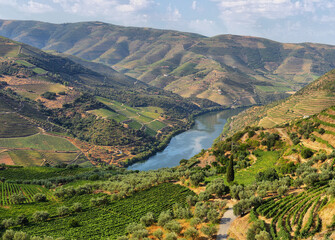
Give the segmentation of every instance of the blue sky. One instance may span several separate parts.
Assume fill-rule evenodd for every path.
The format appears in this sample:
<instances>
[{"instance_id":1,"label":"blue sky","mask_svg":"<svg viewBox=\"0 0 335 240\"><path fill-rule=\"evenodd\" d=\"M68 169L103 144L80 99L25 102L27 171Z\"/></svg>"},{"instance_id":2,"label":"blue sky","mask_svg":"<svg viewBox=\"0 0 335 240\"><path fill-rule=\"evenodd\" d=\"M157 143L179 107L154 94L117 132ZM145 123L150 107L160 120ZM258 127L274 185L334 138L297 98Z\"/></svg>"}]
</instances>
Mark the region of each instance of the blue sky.
<instances>
[{"instance_id":1,"label":"blue sky","mask_svg":"<svg viewBox=\"0 0 335 240\"><path fill-rule=\"evenodd\" d=\"M335 44L335 0L0 0L0 19L38 20L55 23L86 21L101 21L118 25L148 27L177 30L197 33L208 36L223 34L234 34L263 37L282 42L313 42Z\"/></svg>"}]
</instances>

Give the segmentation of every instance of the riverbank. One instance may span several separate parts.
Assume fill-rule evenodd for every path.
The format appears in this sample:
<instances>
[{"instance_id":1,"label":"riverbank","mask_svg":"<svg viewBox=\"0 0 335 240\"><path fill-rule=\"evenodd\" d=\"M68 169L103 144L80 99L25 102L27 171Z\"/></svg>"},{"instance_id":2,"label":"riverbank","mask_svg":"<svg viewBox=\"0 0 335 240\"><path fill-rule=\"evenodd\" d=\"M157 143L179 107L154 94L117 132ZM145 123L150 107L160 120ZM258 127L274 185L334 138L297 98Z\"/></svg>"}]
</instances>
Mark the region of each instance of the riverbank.
<instances>
[{"instance_id":1,"label":"riverbank","mask_svg":"<svg viewBox=\"0 0 335 240\"><path fill-rule=\"evenodd\" d=\"M230 107L225 107L221 106L223 107L216 107L208 109L205 109L200 112L196 114L192 114L188 119L188 121L185 128L183 129L179 129L175 131L172 132L164 138L164 139L158 146L151 149L143 153L138 154L132 158L126 160L125 162L121 163L123 167L127 168L134 164L139 162L143 162L149 159L149 158L162 151L167 147L173 137L186 131L187 131L193 127L195 123L195 119L200 116L209 113L214 112L218 112L231 109Z\"/></svg>"},{"instance_id":2,"label":"riverbank","mask_svg":"<svg viewBox=\"0 0 335 240\"><path fill-rule=\"evenodd\" d=\"M202 114L194 118L195 122L190 129L186 131L182 131L174 136L172 136L167 146L161 151L156 153L145 161L140 161L128 166L128 169L133 170L142 170L140 171L152 170L164 167L173 167L179 165L180 160L184 159L188 159L197 154L203 149L207 149L211 147L214 141L221 133L224 125L225 125L227 118L238 113L244 109L227 109L226 110L207 112L206 114Z\"/></svg>"}]
</instances>

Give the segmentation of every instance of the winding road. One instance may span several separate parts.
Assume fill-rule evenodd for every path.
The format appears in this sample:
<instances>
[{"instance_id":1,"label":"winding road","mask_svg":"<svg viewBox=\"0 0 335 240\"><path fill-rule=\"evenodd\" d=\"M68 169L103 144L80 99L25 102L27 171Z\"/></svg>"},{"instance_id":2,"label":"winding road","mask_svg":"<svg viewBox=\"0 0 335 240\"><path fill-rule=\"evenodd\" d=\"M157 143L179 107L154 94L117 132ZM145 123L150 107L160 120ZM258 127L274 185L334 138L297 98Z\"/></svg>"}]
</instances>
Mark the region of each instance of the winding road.
<instances>
[{"instance_id":1,"label":"winding road","mask_svg":"<svg viewBox=\"0 0 335 240\"><path fill-rule=\"evenodd\" d=\"M225 212L223 217L221 218L219 226L219 230L217 234L217 240L228 239L228 232L229 228L233 221L237 218L234 214L233 212L233 208L231 207L229 207L226 212Z\"/></svg>"}]
</instances>

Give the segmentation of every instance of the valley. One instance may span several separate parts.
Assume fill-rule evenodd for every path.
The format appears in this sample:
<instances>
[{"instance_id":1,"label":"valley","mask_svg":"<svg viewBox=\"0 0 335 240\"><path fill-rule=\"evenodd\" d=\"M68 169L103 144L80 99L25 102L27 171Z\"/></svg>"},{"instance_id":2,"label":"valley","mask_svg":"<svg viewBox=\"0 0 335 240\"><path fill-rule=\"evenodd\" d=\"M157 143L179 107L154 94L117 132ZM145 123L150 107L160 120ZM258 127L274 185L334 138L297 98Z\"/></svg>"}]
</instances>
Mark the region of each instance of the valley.
<instances>
[{"instance_id":1,"label":"valley","mask_svg":"<svg viewBox=\"0 0 335 240\"><path fill-rule=\"evenodd\" d=\"M26 239L30 240L51 239L108 239L167 240L190 239L194 240L221 239L224 233L229 240L335 239L335 46L313 43L282 43L262 38L227 34L210 37L177 31L134 27L125 27L99 22L88 22L57 24L33 21L0 20L0 59L0 234L3 239ZM224 225L230 214L234 214L230 227Z\"/></svg>"}]
</instances>

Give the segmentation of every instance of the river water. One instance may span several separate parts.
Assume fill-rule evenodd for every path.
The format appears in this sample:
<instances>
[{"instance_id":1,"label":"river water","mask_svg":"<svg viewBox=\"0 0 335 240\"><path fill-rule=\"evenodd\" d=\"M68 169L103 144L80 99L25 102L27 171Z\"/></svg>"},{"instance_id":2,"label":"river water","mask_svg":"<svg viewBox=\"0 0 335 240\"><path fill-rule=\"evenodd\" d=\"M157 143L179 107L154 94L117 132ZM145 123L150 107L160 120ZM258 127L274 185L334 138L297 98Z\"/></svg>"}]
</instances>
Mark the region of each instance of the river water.
<instances>
[{"instance_id":1,"label":"river water","mask_svg":"<svg viewBox=\"0 0 335 240\"><path fill-rule=\"evenodd\" d=\"M191 129L173 137L167 147L162 152L158 152L147 160L143 162L136 163L128 167L129 170L141 170L139 171L155 170L161 168L178 166L181 159L188 159L200 152L203 149L207 149L211 147L214 141L221 133L228 118L237 114L245 109L234 109L230 110L226 110L218 112L207 113L196 118L194 126Z\"/></svg>"}]
</instances>

